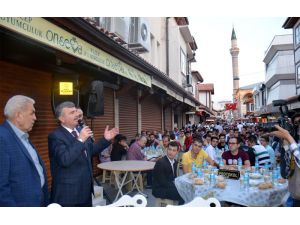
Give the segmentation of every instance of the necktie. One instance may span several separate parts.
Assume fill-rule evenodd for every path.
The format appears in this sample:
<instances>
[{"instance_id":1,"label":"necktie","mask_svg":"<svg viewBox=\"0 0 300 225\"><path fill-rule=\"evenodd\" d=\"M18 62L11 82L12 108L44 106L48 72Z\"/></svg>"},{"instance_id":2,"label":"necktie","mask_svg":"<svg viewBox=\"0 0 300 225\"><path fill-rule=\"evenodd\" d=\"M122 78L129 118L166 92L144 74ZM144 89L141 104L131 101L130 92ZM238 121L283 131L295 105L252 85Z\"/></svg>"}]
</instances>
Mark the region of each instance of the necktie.
<instances>
[{"instance_id":1,"label":"necktie","mask_svg":"<svg viewBox=\"0 0 300 225\"><path fill-rule=\"evenodd\" d=\"M77 139L78 137L77 132L74 130L71 132L73 136Z\"/></svg>"},{"instance_id":2,"label":"necktie","mask_svg":"<svg viewBox=\"0 0 300 225\"><path fill-rule=\"evenodd\" d=\"M174 161L171 161L171 166L173 174L173 176L175 176L174 171Z\"/></svg>"}]
</instances>

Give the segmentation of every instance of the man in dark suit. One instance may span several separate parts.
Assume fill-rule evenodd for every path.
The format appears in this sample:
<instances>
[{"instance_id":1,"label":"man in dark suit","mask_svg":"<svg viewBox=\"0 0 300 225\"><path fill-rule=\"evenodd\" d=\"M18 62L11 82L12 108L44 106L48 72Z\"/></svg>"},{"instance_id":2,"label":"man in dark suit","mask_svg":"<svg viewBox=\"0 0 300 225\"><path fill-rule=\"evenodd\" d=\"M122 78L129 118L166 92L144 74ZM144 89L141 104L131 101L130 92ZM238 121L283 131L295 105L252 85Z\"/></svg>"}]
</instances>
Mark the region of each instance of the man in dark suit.
<instances>
[{"instance_id":1,"label":"man in dark suit","mask_svg":"<svg viewBox=\"0 0 300 225\"><path fill-rule=\"evenodd\" d=\"M55 111L56 117L60 122L60 126L51 133L48 137L49 154L52 178L51 202L57 203L63 206L92 206L93 180L91 158L94 154L98 154L107 147L118 132L117 127L109 130L107 125L103 136L105 137L94 143L92 139L93 133L88 126L84 126L79 133L76 127L78 123L79 114L73 102L64 102L57 106Z\"/></svg>"},{"instance_id":2,"label":"man in dark suit","mask_svg":"<svg viewBox=\"0 0 300 225\"><path fill-rule=\"evenodd\" d=\"M6 120L0 127L0 206L31 206L35 207L48 205L48 192L46 170L43 162L35 148L30 141L28 133L32 128L36 119L34 105L35 101L27 96L17 95L10 98L6 104L4 109L4 113Z\"/></svg>"},{"instance_id":3,"label":"man in dark suit","mask_svg":"<svg viewBox=\"0 0 300 225\"><path fill-rule=\"evenodd\" d=\"M153 172L153 176L152 193L154 197L165 199L175 200L179 202L179 204L183 204L184 202L180 195L179 194L176 187L174 183L174 180L177 176L176 171L178 162L175 159L175 158L179 151L179 147L177 143L178 142L173 141L168 144L167 151L167 155L166 155L162 158L156 162Z\"/></svg>"}]
</instances>

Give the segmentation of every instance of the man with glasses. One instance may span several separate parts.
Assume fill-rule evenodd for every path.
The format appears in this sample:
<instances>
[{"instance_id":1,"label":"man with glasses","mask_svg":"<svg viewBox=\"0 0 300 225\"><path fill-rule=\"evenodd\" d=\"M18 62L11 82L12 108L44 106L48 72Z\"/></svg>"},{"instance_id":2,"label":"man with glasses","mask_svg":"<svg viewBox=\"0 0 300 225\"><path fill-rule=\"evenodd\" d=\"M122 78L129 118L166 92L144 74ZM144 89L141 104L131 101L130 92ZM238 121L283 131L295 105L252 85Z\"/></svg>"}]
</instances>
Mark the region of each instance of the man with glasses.
<instances>
[{"instance_id":1,"label":"man with glasses","mask_svg":"<svg viewBox=\"0 0 300 225\"><path fill-rule=\"evenodd\" d=\"M183 154L182 158L183 172L184 173L189 173L191 172L192 164L195 163L195 166L198 167L202 167L203 160L206 160L209 164L213 166L215 164L214 162L202 148L203 144L202 140L194 137L191 150Z\"/></svg>"},{"instance_id":2,"label":"man with glasses","mask_svg":"<svg viewBox=\"0 0 300 225\"><path fill-rule=\"evenodd\" d=\"M225 167L226 165L230 168L236 169L238 164L238 159L241 158L243 165L244 168L250 167L250 163L248 154L244 151L238 148L240 147L240 146L236 137L231 137L229 140L228 145L229 143L229 151L224 152L222 155L223 160Z\"/></svg>"}]
</instances>

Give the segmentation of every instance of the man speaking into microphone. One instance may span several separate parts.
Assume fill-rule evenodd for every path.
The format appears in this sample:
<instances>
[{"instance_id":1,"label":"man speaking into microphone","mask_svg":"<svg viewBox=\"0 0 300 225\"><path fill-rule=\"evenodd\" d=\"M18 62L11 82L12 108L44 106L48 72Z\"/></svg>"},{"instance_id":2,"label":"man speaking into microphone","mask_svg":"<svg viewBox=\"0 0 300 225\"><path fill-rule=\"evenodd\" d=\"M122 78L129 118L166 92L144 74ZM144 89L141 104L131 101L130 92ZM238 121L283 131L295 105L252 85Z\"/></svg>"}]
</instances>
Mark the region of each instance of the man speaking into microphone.
<instances>
[{"instance_id":1,"label":"man speaking into microphone","mask_svg":"<svg viewBox=\"0 0 300 225\"><path fill-rule=\"evenodd\" d=\"M94 154L98 154L103 150L111 143L110 141L119 132L117 128L110 129L107 125L104 133L104 137L98 141L93 142L92 137L93 133L88 126L82 126L80 132L75 128L78 126L79 112L76 108L73 102L66 101L58 105L55 110L55 115L61 125L48 135L48 144L52 181L51 196L50 201L53 203L57 203L63 206L92 206L93 178L92 171L91 158Z\"/></svg>"},{"instance_id":2,"label":"man speaking into microphone","mask_svg":"<svg viewBox=\"0 0 300 225\"><path fill-rule=\"evenodd\" d=\"M81 108L78 107L77 109L78 117L78 126L77 124L76 129L79 133L82 129L82 128L86 126L83 116L83 112ZM93 134L92 135L90 138L91 138L94 143L95 140Z\"/></svg>"}]
</instances>

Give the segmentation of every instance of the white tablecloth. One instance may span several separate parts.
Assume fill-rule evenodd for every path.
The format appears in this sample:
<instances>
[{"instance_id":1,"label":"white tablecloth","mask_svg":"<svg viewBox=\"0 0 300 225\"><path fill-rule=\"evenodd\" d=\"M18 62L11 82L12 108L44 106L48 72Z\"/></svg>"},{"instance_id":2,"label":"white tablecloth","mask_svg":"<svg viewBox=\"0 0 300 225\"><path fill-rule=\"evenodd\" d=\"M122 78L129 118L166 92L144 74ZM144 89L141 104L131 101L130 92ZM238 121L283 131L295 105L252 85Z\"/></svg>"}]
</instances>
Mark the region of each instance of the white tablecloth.
<instances>
[{"instance_id":1,"label":"white tablecloth","mask_svg":"<svg viewBox=\"0 0 300 225\"><path fill-rule=\"evenodd\" d=\"M288 192L288 187L287 182L284 184L279 184L274 187L276 188L261 190L256 187L251 187L247 190L240 188L240 184L239 180L226 179L227 185L225 189L221 189L213 187L211 187L207 184L203 185L194 185L193 180L188 176L191 174L185 174L175 179L175 184L177 188L179 193L186 203L189 202L198 196L205 197L214 197L221 201L226 201L246 206L277 206L281 204L283 199Z\"/></svg>"}]
</instances>

